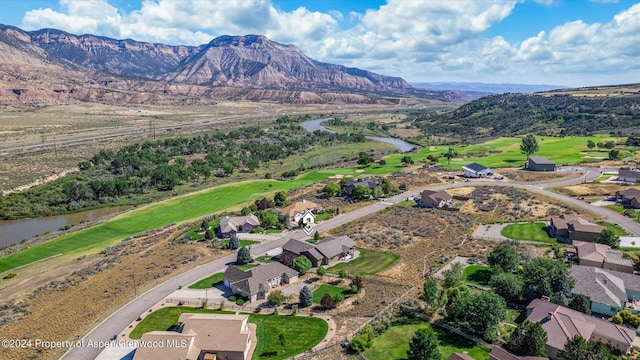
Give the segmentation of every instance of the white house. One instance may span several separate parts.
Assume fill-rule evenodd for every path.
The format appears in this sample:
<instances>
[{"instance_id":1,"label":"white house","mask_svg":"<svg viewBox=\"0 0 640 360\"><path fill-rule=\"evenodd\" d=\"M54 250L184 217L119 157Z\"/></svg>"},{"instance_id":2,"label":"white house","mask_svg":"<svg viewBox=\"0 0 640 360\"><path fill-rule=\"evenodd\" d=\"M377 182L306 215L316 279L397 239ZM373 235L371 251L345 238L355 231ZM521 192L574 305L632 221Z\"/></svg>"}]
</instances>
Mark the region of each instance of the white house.
<instances>
[{"instance_id":1,"label":"white house","mask_svg":"<svg viewBox=\"0 0 640 360\"><path fill-rule=\"evenodd\" d=\"M493 172L489 169L477 163L473 163L462 167L463 171L463 176L469 178L476 178L485 177L493 174Z\"/></svg>"}]
</instances>

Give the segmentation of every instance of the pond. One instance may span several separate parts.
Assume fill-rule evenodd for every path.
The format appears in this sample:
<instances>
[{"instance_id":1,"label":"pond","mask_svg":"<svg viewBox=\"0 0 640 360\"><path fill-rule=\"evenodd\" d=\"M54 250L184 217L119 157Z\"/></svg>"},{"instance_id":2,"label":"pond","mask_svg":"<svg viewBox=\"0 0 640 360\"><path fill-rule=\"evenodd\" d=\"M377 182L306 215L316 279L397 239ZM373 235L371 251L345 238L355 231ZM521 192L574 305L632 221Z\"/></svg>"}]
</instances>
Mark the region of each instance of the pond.
<instances>
[{"instance_id":1,"label":"pond","mask_svg":"<svg viewBox=\"0 0 640 360\"><path fill-rule=\"evenodd\" d=\"M68 225L74 225L82 222L93 221L110 214L111 214L132 208L129 206L117 206L115 207L108 207L80 212L71 214L45 217L19 219L15 220L0 220L0 247L2 247L18 243L25 239L29 239L36 235L56 231Z\"/></svg>"},{"instance_id":2,"label":"pond","mask_svg":"<svg viewBox=\"0 0 640 360\"><path fill-rule=\"evenodd\" d=\"M416 146L412 144L397 138L378 137L370 136L366 136L367 139L372 140L384 142L388 143L395 146L399 148L401 152L405 152L413 150ZM331 118L322 118L324 119L319 119L302 122L300 125L307 131L312 132L318 130L327 131L333 133L335 132L320 125L324 122L333 119Z\"/></svg>"}]
</instances>

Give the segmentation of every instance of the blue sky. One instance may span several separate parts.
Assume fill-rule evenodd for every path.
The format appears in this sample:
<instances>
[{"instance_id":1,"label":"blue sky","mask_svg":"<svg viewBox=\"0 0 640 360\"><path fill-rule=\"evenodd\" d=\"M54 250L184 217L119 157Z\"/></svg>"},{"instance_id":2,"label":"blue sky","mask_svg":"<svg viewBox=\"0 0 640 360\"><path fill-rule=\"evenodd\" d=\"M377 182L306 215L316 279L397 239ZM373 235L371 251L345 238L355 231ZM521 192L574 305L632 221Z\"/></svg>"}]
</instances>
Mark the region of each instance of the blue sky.
<instances>
[{"instance_id":1,"label":"blue sky","mask_svg":"<svg viewBox=\"0 0 640 360\"><path fill-rule=\"evenodd\" d=\"M400 76L409 81L458 81L503 82L579 86L640 82L640 0L369 0L365 1L311 0L28 0L19 1L1 0L0 22L30 30L51 27L77 34L89 33L116 38L131 38L135 40L190 45L203 44L220 35L263 34L278 42L295 44L311 57L318 60L371 70L387 75Z\"/></svg>"}]
</instances>

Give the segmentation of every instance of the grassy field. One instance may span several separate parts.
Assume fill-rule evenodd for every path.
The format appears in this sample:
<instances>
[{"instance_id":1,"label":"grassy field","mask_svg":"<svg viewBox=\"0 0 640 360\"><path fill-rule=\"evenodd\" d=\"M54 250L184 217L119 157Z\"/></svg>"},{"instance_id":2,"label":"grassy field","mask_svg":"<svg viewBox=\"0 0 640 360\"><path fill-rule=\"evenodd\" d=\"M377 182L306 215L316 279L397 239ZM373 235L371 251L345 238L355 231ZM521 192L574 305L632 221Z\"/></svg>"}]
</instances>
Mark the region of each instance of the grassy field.
<instances>
[{"instance_id":1,"label":"grassy field","mask_svg":"<svg viewBox=\"0 0 640 360\"><path fill-rule=\"evenodd\" d=\"M488 350L459 336L425 322L417 322L412 324L392 326L385 332L379 336L374 338L372 342L372 346L364 352L365 357L370 360L385 359L406 359L406 353L409 348L409 342L416 330L423 328L429 328L436 333L439 343L439 348L441 355L441 359L445 360L454 352L465 352L470 356L477 360L484 360L489 358L488 354Z\"/></svg>"},{"instance_id":2,"label":"grassy field","mask_svg":"<svg viewBox=\"0 0 640 360\"><path fill-rule=\"evenodd\" d=\"M258 244L259 243L258 241L246 240L239 240L239 243L240 247L246 247L250 246L254 244ZM222 242L221 243L226 246L229 242L228 238L227 240L222 240Z\"/></svg>"},{"instance_id":3,"label":"grassy field","mask_svg":"<svg viewBox=\"0 0 640 360\"><path fill-rule=\"evenodd\" d=\"M478 265L470 265L465 267L463 273L463 281L486 287L489 286L489 281L491 277L492 273L491 268L486 266Z\"/></svg>"},{"instance_id":4,"label":"grassy field","mask_svg":"<svg viewBox=\"0 0 640 360\"><path fill-rule=\"evenodd\" d=\"M511 224L504 227L501 231L501 235L510 239L542 242L547 243L555 243L558 241L554 238L549 236L547 232L543 229L547 224L540 222L531 223Z\"/></svg>"},{"instance_id":5,"label":"grassy field","mask_svg":"<svg viewBox=\"0 0 640 360\"><path fill-rule=\"evenodd\" d=\"M206 289L211 288L216 285L223 282L223 273L216 273L193 284L188 287L190 289Z\"/></svg>"},{"instance_id":6,"label":"grassy field","mask_svg":"<svg viewBox=\"0 0 640 360\"><path fill-rule=\"evenodd\" d=\"M597 224L606 228L613 231L615 235L622 236L629 236L629 234L623 229L618 226L615 225L604 221L598 221Z\"/></svg>"},{"instance_id":7,"label":"grassy field","mask_svg":"<svg viewBox=\"0 0 640 360\"><path fill-rule=\"evenodd\" d=\"M346 296L351 293L351 289L344 287L333 286L327 284L323 284L313 292L313 303L319 304L323 296L327 293L334 297L339 294L342 294Z\"/></svg>"},{"instance_id":8,"label":"grassy field","mask_svg":"<svg viewBox=\"0 0 640 360\"><path fill-rule=\"evenodd\" d=\"M264 256L260 256L255 259L255 260L259 262L268 263L276 261L276 259L275 258L271 256L266 255Z\"/></svg>"},{"instance_id":9,"label":"grassy field","mask_svg":"<svg viewBox=\"0 0 640 360\"><path fill-rule=\"evenodd\" d=\"M390 267L398 260L399 256L391 253L373 250L358 248L360 254L357 258L345 263L340 263L327 269L328 272L336 274L343 270L352 275L373 275Z\"/></svg>"},{"instance_id":10,"label":"grassy field","mask_svg":"<svg viewBox=\"0 0 640 360\"><path fill-rule=\"evenodd\" d=\"M321 342L328 330L328 325L324 320L313 317L282 316L251 314L248 321L257 325L257 344L252 359L285 359L307 350ZM167 330L176 325L179 317L183 313L232 313L207 309L183 307L170 307L158 310L150 314L137 325L130 335L131 339L139 339L144 333L159 330ZM283 352L278 338L281 333L285 336L286 346Z\"/></svg>"},{"instance_id":11,"label":"grassy field","mask_svg":"<svg viewBox=\"0 0 640 360\"><path fill-rule=\"evenodd\" d=\"M257 266L257 264L251 263L247 264L241 265L233 265L237 268L241 270L245 271L252 268Z\"/></svg>"}]
</instances>

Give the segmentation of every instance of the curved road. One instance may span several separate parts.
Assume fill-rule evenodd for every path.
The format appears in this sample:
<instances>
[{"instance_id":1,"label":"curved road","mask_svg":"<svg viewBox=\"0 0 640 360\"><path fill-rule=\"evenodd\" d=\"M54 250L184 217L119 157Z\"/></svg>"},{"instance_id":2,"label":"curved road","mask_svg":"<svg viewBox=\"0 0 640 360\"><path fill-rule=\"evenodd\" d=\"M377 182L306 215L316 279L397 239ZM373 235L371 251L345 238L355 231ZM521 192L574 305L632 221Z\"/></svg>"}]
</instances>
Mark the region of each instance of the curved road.
<instances>
[{"instance_id":1,"label":"curved road","mask_svg":"<svg viewBox=\"0 0 640 360\"><path fill-rule=\"evenodd\" d=\"M161 301L173 292L180 286L186 286L223 269L235 260L236 255L232 254L211 262L179 275L159 285L138 297L114 313L86 335L84 339L95 341L107 341L115 334L119 333L153 305ZM484 185L495 186L509 186L529 190L576 206L595 213L613 223L617 223L630 233L639 236L640 232L640 224L620 214L605 208L594 207L584 202L546 190L540 185L534 185L515 183L491 181L470 181L439 185L406 192L348 213L326 220L315 226L316 231L323 232L349 222L376 212L410 197L418 196L423 189L442 190L451 188ZM288 236L263 244L251 247L252 255L259 256L270 250L281 246L290 238L302 239L309 238L302 231L298 231ZM577 168L573 171L582 171L586 175L579 178L545 184L545 187L567 186L595 179L601 175L603 169ZM94 359L104 348L71 348L62 358L70 360L79 360Z\"/></svg>"}]
</instances>

